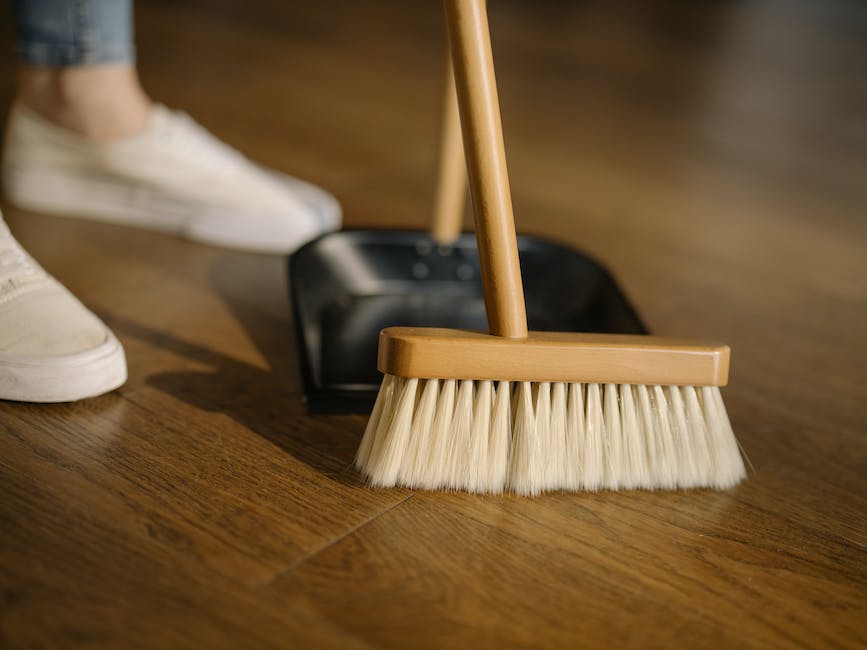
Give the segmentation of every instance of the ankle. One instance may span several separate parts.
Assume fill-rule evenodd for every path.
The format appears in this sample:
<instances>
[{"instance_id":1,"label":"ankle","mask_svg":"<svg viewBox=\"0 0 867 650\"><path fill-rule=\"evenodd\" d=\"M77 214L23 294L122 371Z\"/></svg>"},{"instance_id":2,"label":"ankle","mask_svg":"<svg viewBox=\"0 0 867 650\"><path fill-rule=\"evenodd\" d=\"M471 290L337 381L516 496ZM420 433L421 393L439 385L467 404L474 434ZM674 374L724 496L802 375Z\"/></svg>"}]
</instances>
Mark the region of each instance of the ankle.
<instances>
[{"instance_id":1,"label":"ankle","mask_svg":"<svg viewBox=\"0 0 867 650\"><path fill-rule=\"evenodd\" d=\"M96 141L110 141L134 134L142 130L147 124L152 104L140 85L135 69L129 65L96 65L53 68L22 66L19 71L18 101L51 122Z\"/></svg>"}]
</instances>

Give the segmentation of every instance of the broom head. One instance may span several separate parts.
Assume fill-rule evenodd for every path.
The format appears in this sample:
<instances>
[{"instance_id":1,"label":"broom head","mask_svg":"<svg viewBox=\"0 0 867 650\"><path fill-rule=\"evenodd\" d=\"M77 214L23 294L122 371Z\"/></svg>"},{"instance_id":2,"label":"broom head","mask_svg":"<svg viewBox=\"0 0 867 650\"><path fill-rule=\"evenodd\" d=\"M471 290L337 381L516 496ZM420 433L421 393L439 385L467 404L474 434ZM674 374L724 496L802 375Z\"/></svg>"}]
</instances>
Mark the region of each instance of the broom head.
<instances>
[{"instance_id":1,"label":"broom head","mask_svg":"<svg viewBox=\"0 0 867 650\"><path fill-rule=\"evenodd\" d=\"M373 485L497 493L507 490L530 496L548 490L727 488L745 477L743 461L718 388L727 382L730 350L727 345L650 336L532 332L526 338L514 339L461 330L425 328L387 328L380 333L378 367L385 376L356 458L356 465Z\"/></svg>"}]
</instances>

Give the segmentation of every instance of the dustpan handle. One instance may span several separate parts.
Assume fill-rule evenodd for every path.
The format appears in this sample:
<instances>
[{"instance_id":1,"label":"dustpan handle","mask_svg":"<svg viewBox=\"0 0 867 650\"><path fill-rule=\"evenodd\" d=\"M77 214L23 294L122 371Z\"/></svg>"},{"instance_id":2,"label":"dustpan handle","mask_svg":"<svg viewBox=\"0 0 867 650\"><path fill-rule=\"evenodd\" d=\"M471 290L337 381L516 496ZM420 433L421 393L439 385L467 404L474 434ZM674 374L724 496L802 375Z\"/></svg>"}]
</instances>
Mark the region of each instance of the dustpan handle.
<instances>
[{"instance_id":1,"label":"dustpan handle","mask_svg":"<svg viewBox=\"0 0 867 650\"><path fill-rule=\"evenodd\" d=\"M444 96L437 180L431 229L431 235L438 243L452 245L460 236L467 186L467 173L464 157L451 57L447 57L446 76L444 87Z\"/></svg>"},{"instance_id":2,"label":"dustpan handle","mask_svg":"<svg viewBox=\"0 0 867 650\"><path fill-rule=\"evenodd\" d=\"M487 316L491 335L512 338L527 338L527 322L504 147L485 0L444 0L444 4L472 199Z\"/></svg>"}]
</instances>

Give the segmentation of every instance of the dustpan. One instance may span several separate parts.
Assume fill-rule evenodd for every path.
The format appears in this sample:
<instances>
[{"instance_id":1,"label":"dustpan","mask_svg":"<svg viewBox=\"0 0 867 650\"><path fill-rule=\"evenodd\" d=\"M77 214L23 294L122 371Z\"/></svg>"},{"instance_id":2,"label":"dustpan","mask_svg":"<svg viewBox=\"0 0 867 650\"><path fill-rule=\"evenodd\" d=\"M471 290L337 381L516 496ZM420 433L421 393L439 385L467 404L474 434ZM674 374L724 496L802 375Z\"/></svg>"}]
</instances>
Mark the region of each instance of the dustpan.
<instances>
[{"instance_id":1,"label":"dustpan","mask_svg":"<svg viewBox=\"0 0 867 650\"><path fill-rule=\"evenodd\" d=\"M328 234L305 245L289 258L288 283L298 343L301 375L308 413L370 413L382 379L376 364L379 331L388 326L417 326L488 330L475 236L458 233L467 185L451 68L449 64L436 204L432 231L352 230ZM544 239L525 235L518 237L518 248L525 292L528 323L531 330L643 334L648 332L611 274L599 263L577 251Z\"/></svg>"}]
</instances>

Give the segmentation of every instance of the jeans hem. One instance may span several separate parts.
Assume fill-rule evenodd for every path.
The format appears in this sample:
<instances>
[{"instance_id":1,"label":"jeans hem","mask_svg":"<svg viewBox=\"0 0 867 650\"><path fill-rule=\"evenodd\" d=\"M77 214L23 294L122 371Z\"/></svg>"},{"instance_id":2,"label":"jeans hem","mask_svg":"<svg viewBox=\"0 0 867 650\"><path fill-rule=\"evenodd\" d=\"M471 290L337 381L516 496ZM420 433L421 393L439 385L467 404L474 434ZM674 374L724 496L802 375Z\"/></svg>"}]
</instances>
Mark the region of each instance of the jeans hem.
<instances>
[{"instance_id":1,"label":"jeans hem","mask_svg":"<svg viewBox=\"0 0 867 650\"><path fill-rule=\"evenodd\" d=\"M23 63L48 67L59 67L114 63L135 63L136 57L135 47L132 43L114 44L101 44L96 47L84 47L72 44L66 45L30 42L32 43L20 43L16 46L15 51L18 60Z\"/></svg>"}]
</instances>

